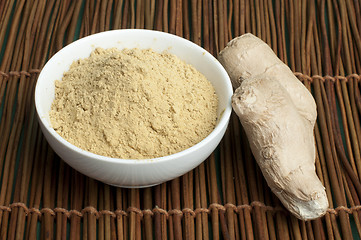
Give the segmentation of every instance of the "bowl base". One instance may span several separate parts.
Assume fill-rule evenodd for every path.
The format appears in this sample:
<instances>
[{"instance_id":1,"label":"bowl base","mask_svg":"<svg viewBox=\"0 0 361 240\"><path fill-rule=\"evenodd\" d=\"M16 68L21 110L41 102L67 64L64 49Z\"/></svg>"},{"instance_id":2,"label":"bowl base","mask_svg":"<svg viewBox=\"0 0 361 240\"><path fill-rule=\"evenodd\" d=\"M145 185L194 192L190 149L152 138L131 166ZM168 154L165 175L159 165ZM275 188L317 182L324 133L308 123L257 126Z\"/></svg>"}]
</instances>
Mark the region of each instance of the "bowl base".
<instances>
[{"instance_id":1,"label":"bowl base","mask_svg":"<svg viewBox=\"0 0 361 240\"><path fill-rule=\"evenodd\" d=\"M121 185L112 184L104 182L105 183L112 186L117 187L134 189L137 188L144 188L156 186L162 183L164 182L162 182L153 184L147 185L131 186Z\"/></svg>"}]
</instances>

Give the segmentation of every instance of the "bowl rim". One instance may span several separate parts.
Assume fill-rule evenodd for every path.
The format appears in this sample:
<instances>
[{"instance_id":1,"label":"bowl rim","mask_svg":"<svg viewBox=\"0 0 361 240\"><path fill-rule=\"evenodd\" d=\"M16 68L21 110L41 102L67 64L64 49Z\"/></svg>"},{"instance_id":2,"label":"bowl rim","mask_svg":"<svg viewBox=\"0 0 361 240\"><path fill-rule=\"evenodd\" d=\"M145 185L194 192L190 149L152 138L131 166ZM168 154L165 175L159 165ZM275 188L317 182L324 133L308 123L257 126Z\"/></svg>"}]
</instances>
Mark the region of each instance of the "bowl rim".
<instances>
[{"instance_id":1,"label":"bowl rim","mask_svg":"<svg viewBox=\"0 0 361 240\"><path fill-rule=\"evenodd\" d=\"M226 71L217 59L205 49L198 45L184 38L168 33L155 30L139 29L119 29L115 30L110 30L86 36L75 41L65 46L57 52L46 62L39 75L36 83L34 96L36 112L38 116L38 119L46 130L52 136L60 143L67 148L84 156L104 162L124 164L127 165L161 162L169 161L176 158L180 158L190 154L210 143L214 137L216 137L228 123L232 110L231 101L231 97L233 93L233 90L230 79ZM204 52L207 57L212 59L218 67L222 75L229 80L225 82L227 96L229 96L228 102L225 109L220 113L220 118L211 133L198 143L182 151L169 155L155 158L141 159L130 159L114 158L96 154L80 148L72 144L59 135L53 128L48 126L48 121L43 117L44 113L40 111L38 105L40 106L39 86L39 82L42 78L43 71L46 70L48 63L51 63L51 60L62 54L68 47L75 44L79 44L90 39L113 33L114 32L120 32L124 33L129 32L142 32L146 34L152 32L152 34L157 34L183 41Z\"/></svg>"}]
</instances>

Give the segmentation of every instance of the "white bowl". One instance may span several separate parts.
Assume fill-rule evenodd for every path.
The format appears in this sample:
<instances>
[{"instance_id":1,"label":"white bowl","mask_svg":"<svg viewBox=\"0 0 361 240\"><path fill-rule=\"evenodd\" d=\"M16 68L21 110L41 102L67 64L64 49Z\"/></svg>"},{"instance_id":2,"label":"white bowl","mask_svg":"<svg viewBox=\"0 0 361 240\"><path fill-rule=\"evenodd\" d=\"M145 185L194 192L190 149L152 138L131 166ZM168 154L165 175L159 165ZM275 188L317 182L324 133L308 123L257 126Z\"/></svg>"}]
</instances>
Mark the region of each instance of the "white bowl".
<instances>
[{"instance_id":1,"label":"white bowl","mask_svg":"<svg viewBox=\"0 0 361 240\"><path fill-rule=\"evenodd\" d=\"M40 73L35 90L35 103L40 125L44 135L53 149L65 162L78 171L90 177L111 185L126 187L145 187L159 184L185 174L203 162L216 148L223 136L228 124L231 112L231 97L233 93L230 80L226 72L219 62L207 51L195 44L185 39L166 33L148 30L116 30L99 33L78 40L63 48L48 61ZM166 50L193 66L207 77L214 87L219 100L218 109L218 122L212 133L199 143L181 152L167 156L158 158L141 160L113 158L97 155L81 149L64 140L52 127L49 120L49 113L54 97L55 88L54 84L55 80L61 80L64 72L68 71L70 65L75 60L88 57L93 50L98 47L107 48L115 47L119 49L128 48L138 48L145 49L150 48L158 52Z\"/></svg>"}]
</instances>

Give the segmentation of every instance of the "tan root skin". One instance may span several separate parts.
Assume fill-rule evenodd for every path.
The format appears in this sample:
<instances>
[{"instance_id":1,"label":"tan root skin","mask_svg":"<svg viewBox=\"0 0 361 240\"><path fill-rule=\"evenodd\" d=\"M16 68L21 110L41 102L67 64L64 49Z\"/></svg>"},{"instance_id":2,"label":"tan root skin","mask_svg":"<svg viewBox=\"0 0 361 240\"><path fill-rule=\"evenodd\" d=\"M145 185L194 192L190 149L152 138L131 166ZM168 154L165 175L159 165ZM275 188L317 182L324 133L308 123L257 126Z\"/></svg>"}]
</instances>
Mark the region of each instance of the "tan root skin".
<instances>
[{"instance_id":1,"label":"tan root skin","mask_svg":"<svg viewBox=\"0 0 361 240\"><path fill-rule=\"evenodd\" d=\"M232 40L220 54L218 58L229 74L234 88L237 88L232 98L232 105L240 120L246 132L254 156L269 186L289 211L302 220L314 219L324 215L328 208L328 201L324 187L315 172L315 146L313 130L317 115L315 100L310 93L283 62L279 60L270 47L260 39L250 34L246 34Z\"/></svg>"}]
</instances>

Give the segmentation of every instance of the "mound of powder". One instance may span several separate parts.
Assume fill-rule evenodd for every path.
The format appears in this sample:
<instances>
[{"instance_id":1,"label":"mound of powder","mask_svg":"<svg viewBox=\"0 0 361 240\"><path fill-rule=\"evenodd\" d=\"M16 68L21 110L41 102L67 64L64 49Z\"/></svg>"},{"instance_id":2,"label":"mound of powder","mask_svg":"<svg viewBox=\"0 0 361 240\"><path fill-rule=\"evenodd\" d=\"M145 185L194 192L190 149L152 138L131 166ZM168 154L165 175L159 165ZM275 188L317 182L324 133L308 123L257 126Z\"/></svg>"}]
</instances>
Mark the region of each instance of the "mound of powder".
<instances>
[{"instance_id":1,"label":"mound of powder","mask_svg":"<svg viewBox=\"0 0 361 240\"><path fill-rule=\"evenodd\" d=\"M65 140L80 148L104 156L127 159L140 159L160 157L176 153L192 146L204 139L214 129L216 122L218 100L212 85L201 73L172 54L166 53L157 53L150 49L145 50L137 49L104 49L98 48L91 53L90 57L73 62L68 72L64 73L62 80L55 83L55 99L52 104L50 115L51 125Z\"/></svg>"}]
</instances>

